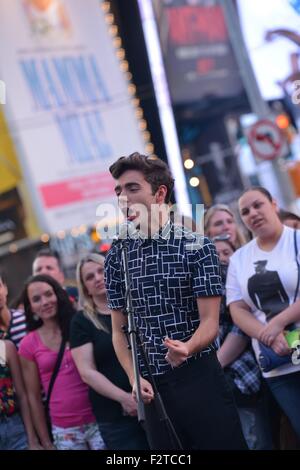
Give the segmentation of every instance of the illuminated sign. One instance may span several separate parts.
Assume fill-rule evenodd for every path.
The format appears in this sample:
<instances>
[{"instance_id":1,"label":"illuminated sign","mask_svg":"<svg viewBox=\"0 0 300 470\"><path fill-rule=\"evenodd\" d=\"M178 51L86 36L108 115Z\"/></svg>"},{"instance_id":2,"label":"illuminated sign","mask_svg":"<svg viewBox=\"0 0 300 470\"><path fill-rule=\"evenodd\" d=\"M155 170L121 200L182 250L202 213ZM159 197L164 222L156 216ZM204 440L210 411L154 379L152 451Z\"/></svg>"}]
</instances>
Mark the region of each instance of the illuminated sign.
<instances>
[{"instance_id":1,"label":"illuminated sign","mask_svg":"<svg viewBox=\"0 0 300 470\"><path fill-rule=\"evenodd\" d=\"M116 33L116 26L107 21L107 15L98 0L81 0L25 1L10 2L0 0L1 29L0 34L0 76L6 84L6 103L4 110L8 123L13 131L26 182L32 196L40 226L44 231L55 232L84 224L95 223L97 204L115 199L114 183L107 169L117 157L137 151L144 152L145 145L128 88L128 83L113 45L113 37Z\"/></svg>"}]
</instances>

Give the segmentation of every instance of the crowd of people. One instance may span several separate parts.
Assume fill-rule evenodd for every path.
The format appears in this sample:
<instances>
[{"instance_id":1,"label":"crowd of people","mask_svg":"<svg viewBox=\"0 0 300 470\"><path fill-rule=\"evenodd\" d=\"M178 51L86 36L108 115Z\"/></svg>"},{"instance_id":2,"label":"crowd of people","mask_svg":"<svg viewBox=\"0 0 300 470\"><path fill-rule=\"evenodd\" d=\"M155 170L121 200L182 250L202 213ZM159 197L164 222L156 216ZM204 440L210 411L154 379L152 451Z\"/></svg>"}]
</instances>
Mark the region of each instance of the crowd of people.
<instances>
[{"instance_id":1,"label":"crowd of people","mask_svg":"<svg viewBox=\"0 0 300 470\"><path fill-rule=\"evenodd\" d=\"M76 274L77 290L66 285L59 257L48 249L41 250L33 260L32 275L25 284L16 309L8 308L8 289L5 273L0 269L0 449L13 450L104 450L193 449L267 450L300 446L300 412L297 400L300 393L300 292L300 253L299 217L281 210L265 187L248 188L239 198L238 209L242 225L230 207L220 204L206 210L203 235L174 221L168 209L173 190L174 180L166 164L160 160L135 153L118 159L109 169L116 182L115 191L123 214L133 228L125 241L116 239L105 258L98 253L90 253L79 261ZM128 294L124 277L123 254L124 242L127 248L131 303L139 337L138 353L139 385L125 329L128 322L126 307ZM145 422L139 423L137 399L140 394L144 405ZM147 210L139 212L141 205Z\"/></svg>"}]
</instances>

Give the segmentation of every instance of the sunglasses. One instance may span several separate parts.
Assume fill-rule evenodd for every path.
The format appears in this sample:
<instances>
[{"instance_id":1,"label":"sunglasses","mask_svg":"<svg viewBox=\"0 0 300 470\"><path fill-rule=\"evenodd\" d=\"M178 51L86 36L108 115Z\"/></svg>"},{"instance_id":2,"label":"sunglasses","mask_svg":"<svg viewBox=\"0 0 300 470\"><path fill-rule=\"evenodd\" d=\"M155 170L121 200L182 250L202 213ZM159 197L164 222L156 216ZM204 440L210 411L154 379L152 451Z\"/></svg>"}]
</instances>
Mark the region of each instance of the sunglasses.
<instances>
[{"instance_id":1,"label":"sunglasses","mask_svg":"<svg viewBox=\"0 0 300 470\"><path fill-rule=\"evenodd\" d=\"M230 239L230 234L221 234L219 235L218 235L212 238L213 243L214 242L217 241L226 241Z\"/></svg>"}]
</instances>

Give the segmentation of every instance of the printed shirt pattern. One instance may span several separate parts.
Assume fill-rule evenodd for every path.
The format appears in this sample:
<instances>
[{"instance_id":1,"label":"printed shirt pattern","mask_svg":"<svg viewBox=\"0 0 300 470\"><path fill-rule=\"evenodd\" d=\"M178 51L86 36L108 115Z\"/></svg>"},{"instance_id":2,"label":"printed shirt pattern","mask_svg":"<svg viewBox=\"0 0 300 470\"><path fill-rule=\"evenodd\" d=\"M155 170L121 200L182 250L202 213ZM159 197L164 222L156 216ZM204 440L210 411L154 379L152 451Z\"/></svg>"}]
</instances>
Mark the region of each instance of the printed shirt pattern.
<instances>
[{"instance_id":1,"label":"printed shirt pattern","mask_svg":"<svg viewBox=\"0 0 300 470\"><path fill-rule=\"evenodd\" d=\"M197 297L218 296L222 294L221 283L218 258L213 244L206 238L168 222L161 231L154 235L153 239L143 238L136 230L126 242L128 246L128 254L129 274L131 282L131 291L135 318L142 342L149 360L151 372L155 375L164 373L172 369L165 359L167 351L163 344L164 337L168 337L175 340L186 341L193 335L200 323L196 300ZM125 284L122 266L122 242L117 242L110 251L107 257L105 265L105 275L108 294L109 308L125 310ZM217 348L214 342L204 351L188 358L187 363L205 353ZM139 353L140 371L144 376L148 375L142 359Z\"/></svg>"},{"instance_id":2,"label":"printed shirt pattern","mask_svg":"<svg viewBox=\"0 0 300 470\"><path fill-rule=\"evenodd\" d=\"M14 389L11 375L8 366L3 362L0 357L0 418L10 416L16 411L16 394Z\"/></svg>"}]
</instances>

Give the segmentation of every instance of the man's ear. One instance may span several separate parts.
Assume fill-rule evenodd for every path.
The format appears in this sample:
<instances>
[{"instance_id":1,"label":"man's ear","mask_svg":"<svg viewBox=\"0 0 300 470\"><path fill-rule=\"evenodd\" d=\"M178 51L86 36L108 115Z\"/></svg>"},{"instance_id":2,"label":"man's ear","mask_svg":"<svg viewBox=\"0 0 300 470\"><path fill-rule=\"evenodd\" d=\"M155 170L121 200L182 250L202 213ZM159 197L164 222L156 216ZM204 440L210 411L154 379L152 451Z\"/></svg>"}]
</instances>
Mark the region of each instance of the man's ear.
<instances>
[{"instance_id":1,"label":"man's ear","mask_svg":"<svg viewBox=\"0 0 300 470\"><path fill-rule=\"evenodd\" d=\"M62 270L60 270L60 280L61 286L63 286L65 281L65 279L64 274Z\"/></svg>"},{"instance_id":2,"label":"man's ear","mask_svg":"<svg viewBox=\"0 0 300 470\"><path fill-rule=\"evenodd\" d=\"M277 214L279 214L280 210L277 200L273 198L272 202L273 206L274 207Z\"/></svg>"},{"instance_id":3,"label":"man's ear","mask_svg":"<svg viewBox=\"0 0 300 470\"><path fill-rule=\"evenodd\" d=\"M165 203L165 199L167 194L167 187L164 185L160 185L156 193L156 202L159 204Z\"/></svg>"}]
</instances>

